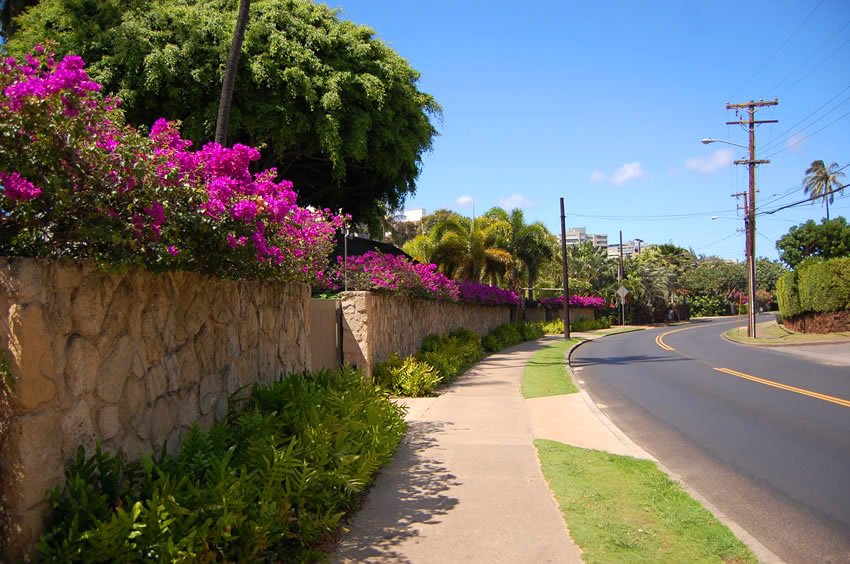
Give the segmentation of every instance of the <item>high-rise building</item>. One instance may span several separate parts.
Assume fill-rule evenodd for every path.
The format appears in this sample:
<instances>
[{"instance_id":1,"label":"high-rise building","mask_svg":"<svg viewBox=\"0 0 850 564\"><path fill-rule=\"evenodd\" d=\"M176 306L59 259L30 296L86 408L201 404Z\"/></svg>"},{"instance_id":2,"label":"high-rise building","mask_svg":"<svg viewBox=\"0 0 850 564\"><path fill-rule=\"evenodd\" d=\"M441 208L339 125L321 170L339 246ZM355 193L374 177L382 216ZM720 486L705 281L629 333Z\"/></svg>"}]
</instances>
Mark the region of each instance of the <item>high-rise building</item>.
<instances>
[{"instance_id":1,"label":"high-rise building","mask_svg":"<svg viewBox=\"0 0 850 564\"><path fill-rule=\"evenodd\" d=\"M608 236L604 234L588 234L585 227L567 229L565 239L567 245L577 245L589 241L595 246L601 248L607 248L608 244Z\"/></svg>"}]
</instances>

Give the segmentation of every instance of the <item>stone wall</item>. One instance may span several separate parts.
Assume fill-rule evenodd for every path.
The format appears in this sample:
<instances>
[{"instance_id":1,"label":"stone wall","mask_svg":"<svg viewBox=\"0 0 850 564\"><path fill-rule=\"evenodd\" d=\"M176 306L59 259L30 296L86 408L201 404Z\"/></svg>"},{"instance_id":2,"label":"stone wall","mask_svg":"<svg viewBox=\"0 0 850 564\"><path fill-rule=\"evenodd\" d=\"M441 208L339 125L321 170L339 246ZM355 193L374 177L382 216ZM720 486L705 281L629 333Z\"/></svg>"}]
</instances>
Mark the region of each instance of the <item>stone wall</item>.
<instances>
[{"instance_id":1,"label":"stone wall","mask_svg":"<svg viewBox=\"0 0 850 564\"><path fill-rule=\"evenodd\" d=\"M343 325L343 352L345 364L357 366L371 376L374 364L385 360L394 352L402 356L419 353L422 340L429 334L443 334L463 326L483 336L502 324L510 322L510 306L481 306L415 299L380 293L358 292L345 292L342 297Z\"/></svg>"},{"instance_id":2,"label":"stone wall","mask_svg":"<svg viewBox=\"0 0 850 564\"><path fill-rule=\"evenodd\" d=\"M161 449L167 440L169 451L177 447L182 433L196 421L207 427L226 412L228 396L242 385L275 379L283 372L310 369L307 319L310 311L309 287L213 279L192 273L151 274L147 272L105 273L90 265L41 260L4 258L0 260L0 344L15 380L9 428L0 441L0 507L4 508L6 529L0 532L8 545L0 550L11 556L23 557L39 533L47 507L46 491L62 481L64 465L80 444L91 450L98 438L108 450L122 449L130 456Z\"/></svg>"}]
</instances>

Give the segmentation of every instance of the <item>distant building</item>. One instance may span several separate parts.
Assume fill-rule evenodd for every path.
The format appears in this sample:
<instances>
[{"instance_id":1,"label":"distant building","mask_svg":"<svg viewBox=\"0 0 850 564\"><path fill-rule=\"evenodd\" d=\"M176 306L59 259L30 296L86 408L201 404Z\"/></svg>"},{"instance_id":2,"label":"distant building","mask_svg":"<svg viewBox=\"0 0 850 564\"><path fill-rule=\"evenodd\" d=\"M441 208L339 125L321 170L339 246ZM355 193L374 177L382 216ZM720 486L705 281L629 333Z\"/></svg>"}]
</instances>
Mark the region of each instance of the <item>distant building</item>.
<instances>
[{"instance_id":1,"label":"distant building","mask_svg":"<svg viewBox=\"0 0 850 564\"><path fill-rule=\"evenodd\" d=\"M589 241L595 246L604 249L608 247L608 236L603 234L588 234L585 227L580 227L576 228L572 228L566 231L565 240L567 245L577 245Z\"/></svg>"},{"instance_id":2,"label":"distant building","mask_svg":"<svg viewBox=\"0 0 850 564\"><path fill-rule=\"evenodd\" d=\"M624 258L636 253L639 252L639 246L635 245L635 241L624 241L623 244L623 256ZM613 244L611 245L607 245L607 256L610 258L619 258L619 244Z\"/></svg>"},{"instance_id":3,"label":"distant building","mask_svg":"<svg viewBox=\"0 0 850 564\"><path fill-rule=\"evenodd\" d=\"M404 210L402 213L402 217L401 221L406 222L412 222L416 223L421 222L426 214L426 210L423 208L418 209Z\"/></svg>"}]
</instances>

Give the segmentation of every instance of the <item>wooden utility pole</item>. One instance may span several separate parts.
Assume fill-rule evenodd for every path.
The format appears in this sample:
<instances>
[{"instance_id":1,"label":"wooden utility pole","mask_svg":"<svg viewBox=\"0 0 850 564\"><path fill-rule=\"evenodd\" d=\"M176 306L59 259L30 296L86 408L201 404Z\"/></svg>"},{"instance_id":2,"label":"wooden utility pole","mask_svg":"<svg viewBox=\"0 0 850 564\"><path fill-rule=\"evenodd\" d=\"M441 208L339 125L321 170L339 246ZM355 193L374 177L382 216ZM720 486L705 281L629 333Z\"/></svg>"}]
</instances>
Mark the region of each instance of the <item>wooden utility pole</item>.
<instances>
[{"instance_id":1,"label":"wooden utility pole","mask_svg":"<svg viewBox=\"0 0 850 564\"><path fill-rule=\"evenodd\" d=\"M769 164L770 160L756 160L755 137L755 125L766 123L777 123L779 120L754 120L756 108L778 105L778 98L771 101L753 101L737 104L727 103L725 108L739 110L746 109L748 116L748 120L726 122L727 125L739 124L748 127L749 139L749 159L734 160L735 165L748 164L749 170L748 208L745 210L747 234L748 284L748 337L756 339L756 272L755 243L756 227L755 223L756 207L756 192L755 167L759 164Z\"/></svg>"},{"instance_id":2,"label":"wooden utility pole","mask_svg":"<svg viewBox=\"0 0 850 564\"><path fill-rule=\"evenodd\" d=\"M623 253L622 230L619 230L619 253L618 276L618 283L622 284L622 279L624 278ZM625 297L621 295L620 299L621 303L621 325L624 326L625 324L625 310L624 301Z\"/></svg>"},{"instance_id":3,"label":"wooden utility pole","mask_svg":"<svg viewBox=\"0 0 850 564\"><path fill-rule=\"evenodd\" d=\"M562 270L564 301L563 309L564 331L564 336L565 340L570 339L570 328L569 295L568 268L566 250L566 236L564 199L562 196L560 199L561 225L561 239L562 261Z\"/></svg>"}]
</instances>

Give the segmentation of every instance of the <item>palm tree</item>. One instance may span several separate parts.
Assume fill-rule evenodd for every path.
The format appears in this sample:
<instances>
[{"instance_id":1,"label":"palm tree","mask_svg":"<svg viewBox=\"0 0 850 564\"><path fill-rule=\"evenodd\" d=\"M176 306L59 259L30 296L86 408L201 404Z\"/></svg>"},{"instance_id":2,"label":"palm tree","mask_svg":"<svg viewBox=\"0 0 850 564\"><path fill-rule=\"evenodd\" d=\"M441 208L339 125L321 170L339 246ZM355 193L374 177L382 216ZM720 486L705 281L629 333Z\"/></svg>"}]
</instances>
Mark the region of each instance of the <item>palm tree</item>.
<instances>
[{"instance_id":1,"label":"palm tree","mask_svg":"<svg viewBox=\"0 0 850 564\"><path fill-rule=\"evenodd\" d=\"M431 261L439 266L443 273L455 279L467 281L497 283L506 275L512 263L512 257L506 249L506 242L510 233L510 223L486 215L473 220L453 213L435 224L431 234L434 244L431 254Z\"/></svg>"},{"instance_id":2,"label":"palm tree","mask_svg":"<svg viewBox=\"0 0 850 564\"><path fill-rule=\"evenodd\" d=\"M809 195L813 202L819 198L822 198L826 206L826 219L829 220L829 204L833 201L835 193L843 190L839 178L844 177L844 173L839 170L837 163L833 162L827 167L823 160L815 160L807 170L803 182L804 193Z\"/></svg>"},{"instance_id":3,"label":"palm tree","mask_svg":"<svg viewBox=\"0 0 850 564\"><path fill-rule=\"evenodd\" d=\"M229 127L231 106L237 70L249 14L250 0L240 0L238 16L225 68L216 125L215 142L223 146L226 145L227 135Z\"/></svg>"},{"instance_id":4,"label":"palm tree","mask_svg":"<svg viewBox=\"0 0 850 564\"><path fill-rule=\"evenodd\" d=\"M507 273L507 284L518 293L521 284L525 283L529 288L533 287L539 275L542 265L553 257L552 247L550 243L551 236L543 222L526 223L522 209L514 209L510 213L499 207L494 207L486 213L483 217L502 222L507 222L511 227L507 238L504 242L505 248L511 256L512 260Z\"/></svg>"}]
</instances>

